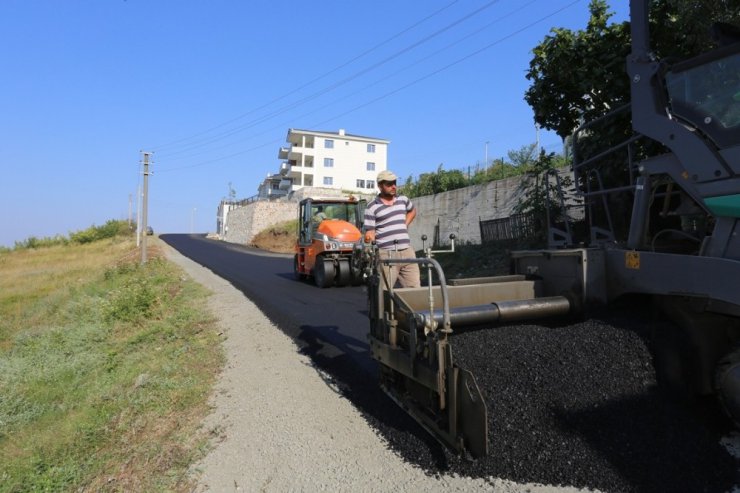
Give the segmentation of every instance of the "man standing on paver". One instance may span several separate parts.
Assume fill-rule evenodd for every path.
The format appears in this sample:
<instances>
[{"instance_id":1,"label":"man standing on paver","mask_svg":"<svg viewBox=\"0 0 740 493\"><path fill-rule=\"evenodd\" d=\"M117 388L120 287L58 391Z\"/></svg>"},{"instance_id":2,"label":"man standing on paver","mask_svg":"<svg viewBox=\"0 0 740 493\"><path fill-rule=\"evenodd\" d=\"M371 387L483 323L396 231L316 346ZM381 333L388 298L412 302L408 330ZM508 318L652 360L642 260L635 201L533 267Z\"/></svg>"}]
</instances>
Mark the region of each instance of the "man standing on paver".
<instances>
[{"instance_id":1,"label":"man standing on paver","mask_svg":"<svg viewBox=\"0 0 740 493\"><path fill-rule=\"evenodd\" d=\"M397 177L391 170L384 170L377 175L377 183L380 193L366 208L364 217L365 237L365 242L376 242L381 259L393 258L410 259L416 258L415 252L411 245L408 227L416 216L416 210L408 197L401 195L397 195ZM420 273L418 264L414 263L407 264L396 264L384 267L385 276L390 286L394 286L397 279L401 287L420 287Z\"/></svg>"}]
</instances>

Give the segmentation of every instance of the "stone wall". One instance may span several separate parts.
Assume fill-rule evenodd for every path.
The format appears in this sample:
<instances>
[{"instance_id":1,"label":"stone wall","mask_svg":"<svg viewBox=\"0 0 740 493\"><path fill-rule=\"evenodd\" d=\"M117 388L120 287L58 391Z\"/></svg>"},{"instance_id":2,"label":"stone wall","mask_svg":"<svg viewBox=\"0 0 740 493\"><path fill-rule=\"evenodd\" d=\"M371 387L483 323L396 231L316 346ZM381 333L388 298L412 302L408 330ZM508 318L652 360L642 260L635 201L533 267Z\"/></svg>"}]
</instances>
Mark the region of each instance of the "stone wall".
<instances>
[{"instance_id":1,"label":"stone wall","mask_svg":"<svg viewBox=\"0 0 740 493\"><path fill-rule=\"evenodd\" d=\"M250 244L258 233L269 227L282 222L298 218L298 205L301 200L308 197L348 197L347 193L341 190L321 187L304 187L292 193L289 197L271 201L265 200L258 200L230 210L226 220L226 231L222 239L231 243ZM375 195L353 194L359 199L364 198L371 201Z\"/></svg>"},{"instance_id":2,"label":"stone wall","mask_svg":"<svg viewBox=\"0 0 740 493\"><path fill-rule=\"evenodd\" d=\"M417 209L417 216L410 229L413 247L418 250L422 249L421 235L426 234L431 242L438 226L440 243L444 245L449 245L449 235L454 232L457 242L477 244L481 243L479 221L507 217L511 215L516 204L524 198L523 182L529 178L518 176L480 185L472 186L430 196L417 197L412 200ZM249 244L257 233L275 224L297 218L299 199L309 196L342 196L341 191L332 194L328 189L303 189L300 194L278 201L256 201L230 211L227 220L227 231L223 239L234 243ZM370 196L362 198L374 198Z\"/></svg>"},{"instance_id":3,"label":"stone wall","mask_svg":"<svg viewBox=\"0 0 740 493\"><path fill-rule=\"evenodd\" d=\"M236 208L230 211L227 217L226 230L223 240L233 243L250 244L257 233L273 225L298 218L298 207L297 202L289 201L254 201L242 207Z\"/></svg>"},{"instance_id":4,"label":"stone wall","mask_svg":"<svg viewBox=\"0 0 740 493\"><path fill-rule=\"evenodd\" d=\"M479 221L509 217L513 212L513 207L524 198L523 180L528 178L518 176L464 188L429 196L417 197L411 200L417 209L417 216L409 229L414 249L422 249L421 235L426 234L428 238L427 248L434 237L436 228L439 227L439 237L441 245L449 245L449 234L454 233L456 237L456 242L477 244L481 243Z\"/></svg>"}]
</instances>

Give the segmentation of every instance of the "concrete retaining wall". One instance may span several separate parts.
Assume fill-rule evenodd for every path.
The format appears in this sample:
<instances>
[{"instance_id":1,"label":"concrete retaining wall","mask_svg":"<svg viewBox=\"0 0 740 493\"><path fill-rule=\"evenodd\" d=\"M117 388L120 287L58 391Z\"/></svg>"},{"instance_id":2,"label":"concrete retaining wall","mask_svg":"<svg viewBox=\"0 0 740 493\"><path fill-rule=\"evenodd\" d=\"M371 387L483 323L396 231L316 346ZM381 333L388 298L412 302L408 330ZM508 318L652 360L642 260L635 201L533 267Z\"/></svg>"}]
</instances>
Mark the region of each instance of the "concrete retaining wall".
<instances>
[{"instance_id":1,"label":"concrete retaining wall","mask_svg":"<svg viewBox=\"0 0 740 493\"><path fill-rule=\"evenodd\" d=\"M513 207L524 198L523 182L529 178L519 176L455 190L434 195L414 198L412 201L417 209L417 216L410 229L413 247L418 250L422 248L421 236L425 233L431 242L434 236L438 226L441 245L449 245L449 235L454 232L457 242L477 244L481 242L479 221L509 217L513 212ZM257 233L277 223L297 218L298 201L305 196L330 196L327 190L316 189L308 191L304 189L302 195L278 201L256 201L230 211L227 220L227 230L223 239L232 243L249 244Z\"/></svg>"},{"instance_id":2,"label":"concrete retaining wall","mask_svg":"<svg viewBox=\"0 0 740 493\"><path fill-rule=\"evenodd\" d=\"M434 237L436 229L439 225L439 237L441 245L448 245L450 233L456 234L456 242L477 244L481 243L479 221L507 217L513 214L513 207L525 197L523 184L526 177L519 176L454 190L430 196L417 197L411 200L417 209L417 216L409 229L414 249L422 249L421 235L426 234L428 238L427 248Z\"/></svg>"},{"instance_id":3,"label":"concrete retaining wall","mask_svg":"<svg viewBox=\"0 0 740 493\"><path fill-rule=\"evenodd\" d=\"M296 219L298 215L296 202L270 201L254 201L242 207L237 208L230 211L227 218L226 231L223 240L233 243L250 244L257 233L273 225L286 221Z\"/></svg>"}]
</instances>

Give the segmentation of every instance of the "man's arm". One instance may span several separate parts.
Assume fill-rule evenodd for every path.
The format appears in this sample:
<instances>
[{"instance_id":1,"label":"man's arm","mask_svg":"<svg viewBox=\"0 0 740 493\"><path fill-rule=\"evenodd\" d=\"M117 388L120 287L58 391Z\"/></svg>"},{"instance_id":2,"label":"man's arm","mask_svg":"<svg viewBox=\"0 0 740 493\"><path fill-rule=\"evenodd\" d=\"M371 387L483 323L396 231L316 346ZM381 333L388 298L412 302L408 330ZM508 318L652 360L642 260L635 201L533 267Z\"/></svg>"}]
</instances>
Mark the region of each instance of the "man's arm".
<instances>
[{"instance_id":1,"label":"man's arm","mask_svg":"<svg viewBox=\"0 0 740 493\"><path fill-rule=\"evenodd\" d=\"M366 229L364 237L364 241L367 243L370 243L374 241L376 236L375 227L375 219L374 210L369 206L365 210L363 223L364 223Z\"/></svg>"},{"instance_id":2,"label":"man's arm","mask_svg":"<svg viewBox=\"0 0 740 493\"><path fill-rule=\"evenodd\" d=\"M406 213L405 223L408 227L415 218L417 213L416 208L415 208L410 211Z\"/></svg>"}]
</instances>

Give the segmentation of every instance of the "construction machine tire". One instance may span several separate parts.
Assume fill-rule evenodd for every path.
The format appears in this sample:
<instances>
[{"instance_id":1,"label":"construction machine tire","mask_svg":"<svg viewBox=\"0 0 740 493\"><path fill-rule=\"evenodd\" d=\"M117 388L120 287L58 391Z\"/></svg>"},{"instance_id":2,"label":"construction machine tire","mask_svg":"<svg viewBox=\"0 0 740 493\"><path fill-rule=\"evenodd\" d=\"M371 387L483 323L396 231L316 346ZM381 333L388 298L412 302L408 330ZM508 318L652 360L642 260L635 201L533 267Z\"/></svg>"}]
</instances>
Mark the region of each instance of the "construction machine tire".
<instances>
[{"instance_id":1,"label":"construction machine tire","mask_svg":"<svg viewBox=\"0 0 740 493\"><path fill-rule=\"evenodd\" d=\"M350 284L351 280L351 267L349 259L340 259L337 264L337 285L342 286L346 286Z\"/></svg>"},{"instance_id":2,"label":"construction machine tire","mask_svg":"<svg viewBox=\"0 0 740 493\"><path fill-rule=\"evenodd\" d=\"M299 266L298 254L297 254L295 255L294 256L294 261L293 265L294 271L294 278L299 281L304 281L306 280L308 276L300 271Z\"/></svg>"},{"instance_id":3,"label":"construction machine tire","mask_svg":"<svg viewBox=\"0 0 740 493\"><path fill-rule=\"evenodd\" d=\"M740 348L736 348L719 360L715 368L715 390L720 406L724 411L732 420L736 427L740 428Z\"/></svg>"},{"instance_id":4,"label":"construction machine tire","mask_svg":"<svg viewBox=\"0 0 740 493\"><path fill-rule=\"evenodd\" d=\"M314 280L316 285L321 288L326 288L333 285L335 278L335 269L332 261L319 258L317 258L314 268Z\"/></svg>"}]
</instances>

